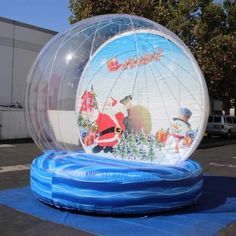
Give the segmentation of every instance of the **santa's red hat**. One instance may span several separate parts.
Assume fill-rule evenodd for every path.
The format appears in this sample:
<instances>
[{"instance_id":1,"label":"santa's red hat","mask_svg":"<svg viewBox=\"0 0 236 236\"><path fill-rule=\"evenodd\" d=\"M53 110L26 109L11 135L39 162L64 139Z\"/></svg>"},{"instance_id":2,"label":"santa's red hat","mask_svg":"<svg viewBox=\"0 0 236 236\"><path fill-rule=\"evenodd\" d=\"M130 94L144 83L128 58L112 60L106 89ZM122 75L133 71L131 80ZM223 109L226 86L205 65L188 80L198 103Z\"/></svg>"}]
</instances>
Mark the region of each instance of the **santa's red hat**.
<instances>
[{"instance_id":1,"label":"santa's red hat","mask_svg":"<svg viewBox=\"0 0 236 236\"><path fill-rule=\"evenodd\" d=\"M112 101L111 105L114 106L117 104L117 100L111 97L110 97Z\"/></svg>"}]
</instances>

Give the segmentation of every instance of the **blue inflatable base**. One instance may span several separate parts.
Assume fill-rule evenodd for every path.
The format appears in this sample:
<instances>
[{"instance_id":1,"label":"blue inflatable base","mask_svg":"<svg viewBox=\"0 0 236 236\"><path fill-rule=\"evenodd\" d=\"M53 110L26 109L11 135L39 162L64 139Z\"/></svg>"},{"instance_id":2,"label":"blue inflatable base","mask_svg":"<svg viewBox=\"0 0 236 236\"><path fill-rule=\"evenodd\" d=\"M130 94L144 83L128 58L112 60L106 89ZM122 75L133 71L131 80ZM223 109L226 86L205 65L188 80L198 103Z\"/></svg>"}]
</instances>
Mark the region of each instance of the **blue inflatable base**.
<instances>
[{"instance_id":1,"label":"blue inflatable base","mask_svg":"<svg viewBox=\"0 0 236 236\"><path fill-rule=\"evenodd\" d=\"M31 166L31 189L36 197L43 202L61 208L71 210L77 210L90 213L115 214L144 214L172 210L196 203L201 195L203 182L202 177L202 170L199 164L193 161L188 160L176 166L163 166L145 163L110 159L85 153L71 152L62 152L48 151L41 156L34 160Z\"/></svg>"}]
</instances>

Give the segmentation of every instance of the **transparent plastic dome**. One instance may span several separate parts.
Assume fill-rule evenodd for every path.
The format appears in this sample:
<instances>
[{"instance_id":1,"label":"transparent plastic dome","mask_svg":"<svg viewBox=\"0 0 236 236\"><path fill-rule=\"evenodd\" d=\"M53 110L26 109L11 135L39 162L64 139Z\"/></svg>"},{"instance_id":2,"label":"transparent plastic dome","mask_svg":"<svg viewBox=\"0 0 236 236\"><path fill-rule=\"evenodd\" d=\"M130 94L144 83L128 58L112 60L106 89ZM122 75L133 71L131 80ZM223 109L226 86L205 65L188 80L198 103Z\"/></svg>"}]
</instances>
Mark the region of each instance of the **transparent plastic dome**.
<instances>
[{"instance_id":1,"label":"transparent plastic dome","mask_svg":"<svg viewBox=\"0 0 236 236\"><path fill-rule=\"evenodd\" d=\"M205 130L208 113L208 94L205 81L197 63L189 50L177 36L162 26L145 18L135 16L114 14L94 17L83 20L74 25L68 30L53 37L42 50L31 68L27 79L26 102L25 106L27 122L33 139L42 150L64 150L75 151L80 149L81 144L87 153L105 156L112 158L136 161L153 162L160 164L175 164L183 161L189 157L199 144Z\"/></svg>"}]
</instances>

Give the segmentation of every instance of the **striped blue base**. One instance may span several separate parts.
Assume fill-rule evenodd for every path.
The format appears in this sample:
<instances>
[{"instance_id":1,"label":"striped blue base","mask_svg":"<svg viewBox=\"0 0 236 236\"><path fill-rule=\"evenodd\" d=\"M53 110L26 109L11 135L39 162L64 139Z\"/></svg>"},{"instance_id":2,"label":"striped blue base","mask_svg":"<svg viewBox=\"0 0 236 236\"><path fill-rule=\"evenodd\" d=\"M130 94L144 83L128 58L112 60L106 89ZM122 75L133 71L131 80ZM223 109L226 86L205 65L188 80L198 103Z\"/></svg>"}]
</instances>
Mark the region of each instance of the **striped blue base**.
<instances>
[{"instance_id":1,"label":"striped blue base","mask_svg":"<svg viewBox=\"0 0 236 236\"><path fill-rule=\"evenodd\" d=\"M171 210L195 203L201 195L203 182L202 177L202 170L199 164L193 161L188 160L177 166L162 166L151 164L111 159L84 153L48 151L33 161L31 167L31 188L35 196L40 200L48 204L61 208L93 213L116 214L143 214Z\"/></svg>"}]
</instances>

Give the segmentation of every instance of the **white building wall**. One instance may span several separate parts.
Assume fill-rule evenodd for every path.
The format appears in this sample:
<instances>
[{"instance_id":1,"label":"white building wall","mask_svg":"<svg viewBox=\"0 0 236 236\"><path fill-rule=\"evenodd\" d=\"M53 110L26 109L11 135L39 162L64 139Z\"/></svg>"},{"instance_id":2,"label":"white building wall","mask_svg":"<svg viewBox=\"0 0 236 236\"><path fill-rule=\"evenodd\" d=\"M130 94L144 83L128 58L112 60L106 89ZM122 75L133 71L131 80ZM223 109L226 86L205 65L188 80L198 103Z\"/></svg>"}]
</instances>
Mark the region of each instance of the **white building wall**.
<instances>
[{"instance_id":1,"label":"white building wall","mask_svg":"<svg viewBox=\"0 0 236 236\"><path fill-rule=\"evenodd\" d=\"M12 72L13 48L13 25L5 22L0 22L0 105L10 103L11 99L11 85L12 79L11 81L12 76Z\"/></svg>"},{"instance_id":2,"label":"white building wall","mask_svg":"<svg viewBox=\"0 0 236 236\"><path fill-rule=\"evenodd\" d=\"M12 57L13 52L13 48L2 45L0 45L0 105L10 104L11 102L12 81L12 67L13 55Z\"/></svg>"},{"instance_id":3,"label":"white building wall","mask_svg":"<svg viewBox=\"0 0 236 236\"><path fill-rule=\"evenodd\" d=\"M24 94L26 79L29 70L34 60L37 56L42 47L56 34L56 32L44 29L34 26L11 20L0 17L0 105L4 105L15 104L17 101L24 105Z\"/></svg>"},{"instance_id":4,"label":"white building wall","mask_svg":"<svg viewBox=\"0 0 236 236\"><path fill-rule=\"evenodd\" d=\"M24 102L24 93L26 85L26 78L32 63L35 59L38 54L38 52L23 49L17 48L15 48L14 53L14 58L13 65L14 63L13 70L13 75L12 94L12 102L14 103L18 101L19 102L23 104Z\"/></svg>"},{"instance_id":5,"label":"white building wall","mask_svg":"<svg viewBox=\"0 0 236 236\"><path fill-rule=\"evenodd\" d=\"M42 47L56 34L56 32L44 29L34 26L15 21L0 17L0 133L0 139L23 138L29 137L29 133L27 128L23 109L5 108L1 106L5 106L19 102L24 106L24 95L26 84L26 79L30 68Z\"/></svg>"}]
</instances>

